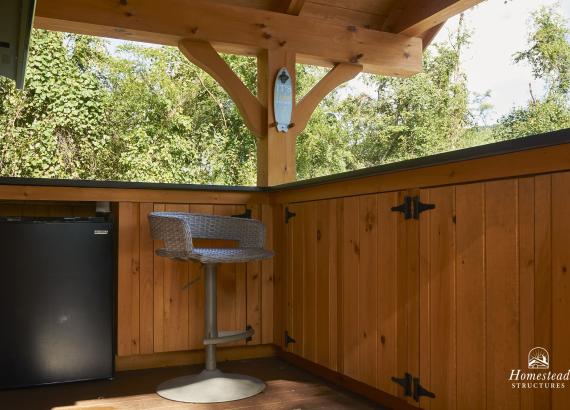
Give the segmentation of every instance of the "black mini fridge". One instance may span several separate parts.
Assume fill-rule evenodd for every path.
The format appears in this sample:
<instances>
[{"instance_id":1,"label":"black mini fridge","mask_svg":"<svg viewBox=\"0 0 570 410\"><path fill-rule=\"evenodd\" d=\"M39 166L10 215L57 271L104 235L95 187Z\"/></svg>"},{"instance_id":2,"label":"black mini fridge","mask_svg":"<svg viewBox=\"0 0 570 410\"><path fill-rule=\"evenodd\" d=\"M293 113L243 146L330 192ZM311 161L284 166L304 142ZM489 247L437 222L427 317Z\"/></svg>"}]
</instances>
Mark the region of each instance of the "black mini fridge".
<instances>
[{"instance_id":1,"label":"black mini fridge","mask_svg":"<svg viewBox=\"0 0 570 410\"><path fill-rule=\"evenodd\" d=\"M115 274L113 224L104 218L95 217L91 218L0 218L0 388L8 388L114 377L114 280Z\"/></svg>"}]
</instances>

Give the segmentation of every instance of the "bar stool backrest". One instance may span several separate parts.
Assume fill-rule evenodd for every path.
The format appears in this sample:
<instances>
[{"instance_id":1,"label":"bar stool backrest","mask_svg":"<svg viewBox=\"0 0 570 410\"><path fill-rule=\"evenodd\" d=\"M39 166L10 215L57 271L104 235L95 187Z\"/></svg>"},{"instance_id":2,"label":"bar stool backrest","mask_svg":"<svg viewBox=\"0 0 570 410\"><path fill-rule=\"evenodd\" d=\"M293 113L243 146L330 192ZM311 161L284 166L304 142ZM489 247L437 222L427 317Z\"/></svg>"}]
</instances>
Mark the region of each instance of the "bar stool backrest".
<instances>
[{"instance_id":1,"label":"bar stool backrest","mask_svg":"<svg viewBox=\"0 0 570 410\"><path fill-rule=\"evenodd\" d=\"M230 240L239 241L239 248L263 248L265 239L265 227L261 222L256 220L223 216L177 212L154 212L149 214L152 239L164 241L165 251L172 255L184 256L192 254L193 246L192 239L209 239Z\"/></svg>"}]
</instances>

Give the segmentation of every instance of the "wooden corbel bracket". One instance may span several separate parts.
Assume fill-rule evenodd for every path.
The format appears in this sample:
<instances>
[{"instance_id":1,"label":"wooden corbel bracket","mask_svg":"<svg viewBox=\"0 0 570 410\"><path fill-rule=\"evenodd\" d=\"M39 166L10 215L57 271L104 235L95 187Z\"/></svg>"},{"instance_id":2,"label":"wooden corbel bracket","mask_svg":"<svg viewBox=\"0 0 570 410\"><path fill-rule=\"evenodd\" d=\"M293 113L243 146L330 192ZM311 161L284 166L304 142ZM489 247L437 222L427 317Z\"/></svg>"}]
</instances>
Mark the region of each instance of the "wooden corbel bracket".
<instances>
[{"instance_id":1,"label":"wooden corbel bracket","mask_svg":"<svg viewBox=\"0 0 570 410\"><path fill-rule=\"evenodd\" d=\"M363 67L357 64L343 63L337 64L306 94L296 106L294 112L294 124L295 135L303 131L319 103L332 91L340 85L353 78L362 71Z\"/></svg>"},{"instance_id":2,"label":"wooden corbel bracket","mask_svg":"<svg viewBox=\"0 0 570 410\"><path fill-rule=\"evenodd\" d=\"M258 137L262 137L266 135L266 131L267 113L266 109L250 91L211 45L209 42L186 39L179 41L179 48L185 57L212 76L230 96L244 120L246 126Z\"/></svg>"}]
</instances>

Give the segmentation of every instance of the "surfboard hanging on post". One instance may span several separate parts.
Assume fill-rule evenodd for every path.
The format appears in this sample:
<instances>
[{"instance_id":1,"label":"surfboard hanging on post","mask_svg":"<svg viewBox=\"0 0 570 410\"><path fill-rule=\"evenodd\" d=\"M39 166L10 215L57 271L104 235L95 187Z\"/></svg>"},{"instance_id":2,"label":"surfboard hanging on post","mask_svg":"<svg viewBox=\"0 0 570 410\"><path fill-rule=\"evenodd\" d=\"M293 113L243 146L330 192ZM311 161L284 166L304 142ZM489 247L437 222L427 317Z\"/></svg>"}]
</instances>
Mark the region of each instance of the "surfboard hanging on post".
<instances>
[{"instance_id":1,"label":"surfboard hanging on post","mask_svg":"<svg viewBox=\"0 0 570 410\"><path fill-rule=\"evenodd\" d=\"M292 95L293 97L291 76L286 68L281 68L278 72L275 82L274 95L274 110L277 132L287 132L291 124L292 110L293 106Z\"/></svg>"}]
</instances>

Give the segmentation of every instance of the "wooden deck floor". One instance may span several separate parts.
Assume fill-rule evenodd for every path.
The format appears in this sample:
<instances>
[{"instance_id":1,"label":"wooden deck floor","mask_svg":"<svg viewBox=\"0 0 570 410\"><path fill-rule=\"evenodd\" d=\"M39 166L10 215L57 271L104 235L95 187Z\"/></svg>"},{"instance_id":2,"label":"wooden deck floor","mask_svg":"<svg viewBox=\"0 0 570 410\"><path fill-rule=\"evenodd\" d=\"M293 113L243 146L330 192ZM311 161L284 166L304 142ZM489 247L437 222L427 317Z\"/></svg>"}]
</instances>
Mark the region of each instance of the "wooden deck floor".
<instances>
[{"instance_id":1,"label":"wooden deck floor","mask_svg":"<svg viewBox=\"0 0 570 410\"><path fill-rule=\"evenodd\" d=\"M221 363L219 367L224 371L246 373L266 381L267 385L265 392L251 398L234 402L204 405L185 404L166 400L155 394L154 389L162 381L182 375L199 372L203 366L187 366L124 372L118 373L115 380L72 383L59 385L0 391L0 409L13 410L73 410L168 409L273 409L378 409L376 405L326 382L277 358L270 358Z\"/></svg>"}]
</instances>

